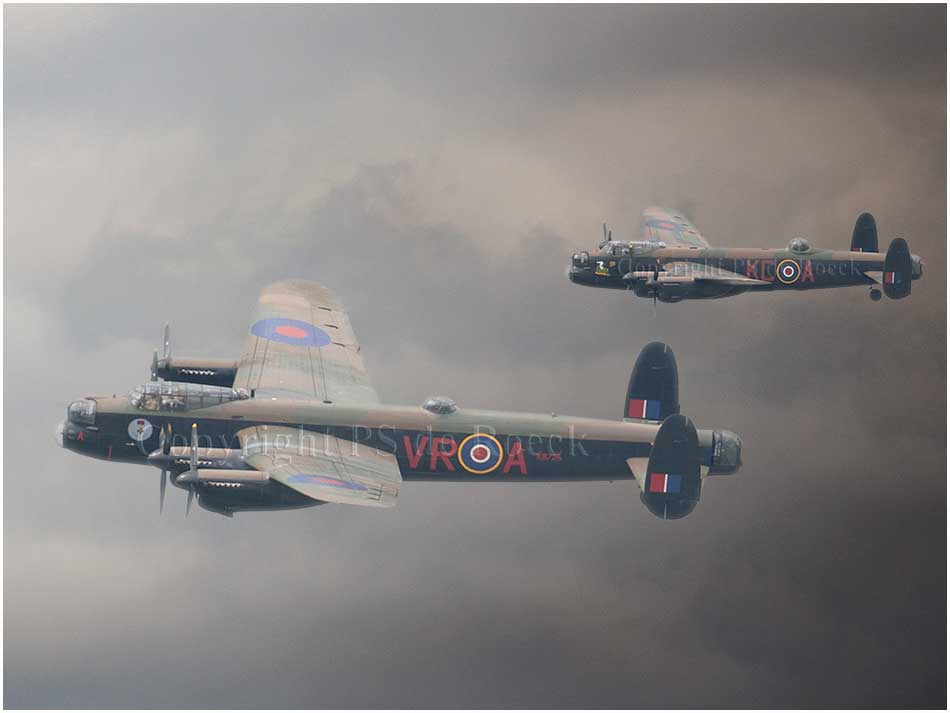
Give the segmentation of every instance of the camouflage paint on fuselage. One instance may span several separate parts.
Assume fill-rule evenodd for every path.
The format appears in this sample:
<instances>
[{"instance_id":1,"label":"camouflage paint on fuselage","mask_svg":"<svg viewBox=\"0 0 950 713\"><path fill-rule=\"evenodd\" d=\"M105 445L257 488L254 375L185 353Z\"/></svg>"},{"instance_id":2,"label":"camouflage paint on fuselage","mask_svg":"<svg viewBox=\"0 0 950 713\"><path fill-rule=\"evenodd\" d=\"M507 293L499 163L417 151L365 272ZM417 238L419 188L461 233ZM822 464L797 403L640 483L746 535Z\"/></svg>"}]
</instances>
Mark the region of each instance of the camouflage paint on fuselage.
<instances>
[{"instance_id":1,"label":"camouflage paint on fuselage","mask_svg":"<svg viewBox=\"0 0 950 713\"><path fill-rule=\"evenodd\" d=\"M405 480L475 481L549 481L633 479L627 459L648 457L658 424L638 423L535 414L460 409L448 415L433 414L421 408L393 406L355 407L300 400L246 399L186 413L151 412L132 407L125 398L97 398L96 426L86 427L68 423L63 445L82 454L114 461L146 464L148 454L158 448L161 428L171 426L173 447L187 445L192 423L197 423L201 448L241 449L236 432L254 425L283 425L319 436L327 433L353 442L356 448L368 448L395 455ZM500 454L476 450L474 456L483 463L477 467L470 457L475 446L465 440L476 433L490 434L499 443ZM147 428L137 434L142 440L131 437L139 421L147 421Z\"/></svg>"}]
</instances>

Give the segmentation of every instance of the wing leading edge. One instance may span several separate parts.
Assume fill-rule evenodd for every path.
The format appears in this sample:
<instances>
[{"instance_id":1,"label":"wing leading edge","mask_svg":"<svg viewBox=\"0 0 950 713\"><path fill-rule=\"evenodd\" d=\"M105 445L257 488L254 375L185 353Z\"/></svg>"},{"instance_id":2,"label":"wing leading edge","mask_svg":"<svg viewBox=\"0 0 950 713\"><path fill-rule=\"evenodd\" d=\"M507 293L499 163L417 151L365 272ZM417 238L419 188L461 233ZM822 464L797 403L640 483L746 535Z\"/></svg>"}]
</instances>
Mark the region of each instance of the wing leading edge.
<instances>
[{"instance_id":1,"label":"wing leading edge","mask_svg":"<svg viewBox=\"0 0 950 713\"><path fill-rule=\"evenodd\" d=\"M378 403L379 399L369 380L360 352L360 348L346 313L331 291L315 283L299 280L284 280L266 287L260 295L234 382L234 388L244 388L258 396L303 399L345 403Z\"/></svg>"}]
</instances>

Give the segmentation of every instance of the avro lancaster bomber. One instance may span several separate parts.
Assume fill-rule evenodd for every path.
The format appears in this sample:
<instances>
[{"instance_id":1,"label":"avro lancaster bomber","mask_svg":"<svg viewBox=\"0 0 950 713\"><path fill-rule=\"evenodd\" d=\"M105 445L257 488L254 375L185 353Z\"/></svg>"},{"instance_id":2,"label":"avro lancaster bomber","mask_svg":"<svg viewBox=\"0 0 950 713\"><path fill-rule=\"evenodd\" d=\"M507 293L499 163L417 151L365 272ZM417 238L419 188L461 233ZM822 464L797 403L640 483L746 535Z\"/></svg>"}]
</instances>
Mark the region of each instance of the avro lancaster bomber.
<instances>
[{"instance_id":1,"label":"avro lancaster bomber","mask_svg":"<svg viewBox=\"0 0 950 713\"><path fill-rule=\"evenodd\" d=\"M794 238L785 249L712 247L691 222L678 211L655 207L644 211L641 222L641 240L626 242L613 240L605 225L603 241L594 252L574 253L567 275L574 284L633 291L636 296L671 303L689 299L714 299L750 292L797 290L853 286L867 286L872 301L879 301L883 293L894 300L910 295L912 282L922 276L922 262L919 256L911 254L905 239L897 238L891 242L886 253L878 252L877 228L873 217L867 213L860 215L855 226L849 252L815 248L804 238Z\"/></svg>"},{"instance_id":2,"label":"avro lancaster bomber","mask_svg":"<svg viewBox=\"0 0 950 713\"><path fill-rule=\"evenodd\" d=\"M63 447L81 454L122 463L149 464L161 470L159 507L163 506L167 481L187 492L186 515L194 499L205 509L228 516L245 510L280 510L329 503L382 507L395 505L402 481L517 482L635 480L646 508L663 519L687 516L699 501L705 477L735 473L740 467L741 440L729 430L698 429L679 410L677 364L666 344L649 343L639 355L624 394L622 418L616 421L538 414L461 409L449 398L430 398L420 407L382 405L368 378L358 344L344 309L328 290L311 282L288 280L269 285L260 296L241 358L235 361L173 358L166 329L164 357L152 359L152 380L133 389L127 397L88 397L71 403L60 431Z\"/></svg>"}]
</instances>

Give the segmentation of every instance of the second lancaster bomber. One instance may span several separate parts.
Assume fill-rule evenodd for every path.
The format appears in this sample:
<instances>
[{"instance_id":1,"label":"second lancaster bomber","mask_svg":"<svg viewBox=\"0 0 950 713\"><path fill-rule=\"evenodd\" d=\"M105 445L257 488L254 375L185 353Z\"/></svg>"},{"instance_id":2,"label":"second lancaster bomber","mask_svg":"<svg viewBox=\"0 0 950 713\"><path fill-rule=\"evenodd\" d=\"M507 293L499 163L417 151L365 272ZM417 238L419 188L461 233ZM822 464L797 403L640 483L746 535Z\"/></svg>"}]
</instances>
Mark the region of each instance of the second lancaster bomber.
<instances>
[{"instance_id":1,"label":"second lancaster bomber","mask_svg":"<svg viewBox=\"0 0 950 713\"><path fill-rule=\"evenodd\" d=\"M885 253L878 252L877 228L873 217L867 213L860 215L855 226L849 252L814 248L806 239L794 238L784 249L712 247L691 222L676 210L654 207L644 211L641 222L642 239L634 241L615 241L604 225L604 239L595 251L574 253L567 277L575 284L633 291L636 296L671 303L689 299L711 299L758 291L793 290L854 286L867 286L872 301L880 301L882 293L892 299L901 299L910 295L912 282L922 276L922 262L919 256L911 254L904 238L894 238Z\"/></svg>"}]
</instances>

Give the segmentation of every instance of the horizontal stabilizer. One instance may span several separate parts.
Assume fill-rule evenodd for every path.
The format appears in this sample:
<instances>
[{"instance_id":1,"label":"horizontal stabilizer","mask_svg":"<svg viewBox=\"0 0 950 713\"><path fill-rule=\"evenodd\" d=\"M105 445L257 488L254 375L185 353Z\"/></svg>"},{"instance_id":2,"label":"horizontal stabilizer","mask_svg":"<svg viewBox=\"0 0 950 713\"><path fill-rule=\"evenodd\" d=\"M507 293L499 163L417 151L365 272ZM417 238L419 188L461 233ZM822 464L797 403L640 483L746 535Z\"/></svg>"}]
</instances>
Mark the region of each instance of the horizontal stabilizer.
<instances>
[{"instance_id":1,"label":"horizontal stabilizer","mask_svg":"<svg viewBox=\"0 0 950 713\"><path fill-rule=\"evenodd\" d=\"M862 213L858 218L854 227L850 248L852 252L869 252L874 253L878 252L878 239L876 223L873 217L870 213Z\"/></svg>"},{"instance_id":2,"label":"horizontal stabilizer","mask_svg":"<svg viewBox=\"0 0 950 713\"><path fill-rule=\"evenodd\" d=\"M679 413L678 388L678 370L672 350L665 343L653 342L644 347L637 359L629 380L624 407L624 420L642 420L661 421L670 415Z\"/></svg>"},{"instance_id":3,"label":"horizontal stabilizer","mask_svg":"<svg viewBox=\"0 0 950 713\"><path fill-rule=\"evenodd\" d=\"M664 420L657 433L650 456L646 473L642 485L641 500L652 513L664 519L675 519L687 516L699 501L702 487L697 432L692 422L685 415L675 414Z\"/></svg>"},{"instance_id":4,"label":"horizontal stabilizer","mask_svg":"<svg viewBox=\"0 0 950 713\"><path fill-rule=\"evenodd\" d=\"M913 274L912 261L908 246L905 240L901 238L895 238L891 243L886 254L882 279L883 291L889 298L898 299L906 297L910 294Z\"/></svg>"}]
</instances>

